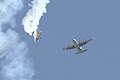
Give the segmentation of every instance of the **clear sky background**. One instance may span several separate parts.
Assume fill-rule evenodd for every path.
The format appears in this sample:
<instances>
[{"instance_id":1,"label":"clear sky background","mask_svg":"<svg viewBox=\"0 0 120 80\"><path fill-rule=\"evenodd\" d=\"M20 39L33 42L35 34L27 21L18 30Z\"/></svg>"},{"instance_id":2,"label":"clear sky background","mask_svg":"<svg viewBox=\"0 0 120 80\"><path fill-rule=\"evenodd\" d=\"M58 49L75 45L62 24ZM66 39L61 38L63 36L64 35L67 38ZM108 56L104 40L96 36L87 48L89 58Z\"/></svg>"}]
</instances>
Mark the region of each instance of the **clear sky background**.
<instances>
[{"instance_id":1,"label":"clear sky background","mask_svg":"<svg viewBox=\"0 0 120 80\"><path fill-rule=\"evenodd\" d=\"M29 54L33 61L35 70L35 74L33 78L33 80L120 80L120 35L120 5L120 1L118 0L51 0L51 2L47 7L47 14L46 14L41 18L39 28L42 32L42 39L40 40L36 43L33 42L33 37L31 37L27 34L24 32L22 27L20 27L15 30L20 33L20 38L28 44L30 54ZM80 40L88 39L92 38L94 40L89 43L82 48L88 49L88 51L83 53L84 54L77 55L73 54L78 50L62 51L62 48L67 47L69 43L70 45L72 42L72 38L77 38L75 39L82 41ZM24 4L26 5L21 13L18 14L21 16L17 16L19 26L21 24L21 20L25 15L28 9L28 5L27 5L30 1L25 0Z\"/></svg>"}]
</instances>

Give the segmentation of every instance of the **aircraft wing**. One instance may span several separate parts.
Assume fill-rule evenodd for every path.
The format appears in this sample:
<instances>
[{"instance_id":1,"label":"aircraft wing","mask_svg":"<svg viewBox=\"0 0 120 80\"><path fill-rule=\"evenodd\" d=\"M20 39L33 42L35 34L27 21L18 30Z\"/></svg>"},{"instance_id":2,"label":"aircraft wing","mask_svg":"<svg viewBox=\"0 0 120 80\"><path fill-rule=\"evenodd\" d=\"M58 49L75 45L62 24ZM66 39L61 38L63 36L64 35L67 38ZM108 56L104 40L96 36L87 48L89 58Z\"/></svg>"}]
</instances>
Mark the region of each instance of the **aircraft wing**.
<instances>
[{"instance_id":1,"label":"aircraft wing","mask_svg":"<svg viewBox=\"0 0 120 80\"><path fill-rule=\"evenodd\" d=\"M72 46L69 46L65 48L62 49L64 50L68 50L76 48L75 47L75 45L70 45Z\"/></svg>"},{"instance_id":2,"label":"aircraft wing","mask_svg":"<svg viewBox=\"0 0 120 80\"><path fill-rule=\"evenodd\" d=\"M87 40L83 40L83 41L78 43L80 47L81 46L82 46L86 44L91 41L93 40L91 39Z\"/></svg>"}]
</instances>

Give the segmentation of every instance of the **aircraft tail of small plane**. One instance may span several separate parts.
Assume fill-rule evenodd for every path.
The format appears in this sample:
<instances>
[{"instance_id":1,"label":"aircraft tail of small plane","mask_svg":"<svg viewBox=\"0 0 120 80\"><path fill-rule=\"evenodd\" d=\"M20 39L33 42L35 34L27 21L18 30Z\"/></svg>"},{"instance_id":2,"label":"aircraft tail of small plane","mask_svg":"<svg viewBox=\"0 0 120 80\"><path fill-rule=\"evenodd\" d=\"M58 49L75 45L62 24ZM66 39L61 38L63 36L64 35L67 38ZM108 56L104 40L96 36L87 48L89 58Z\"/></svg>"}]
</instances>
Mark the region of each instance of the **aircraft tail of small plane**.
<instances>
[{"instance_id":1,"label":"aircraft tail of small plane","mask_svg":"<svg viewBox=\"0 0 120 80\"><path fill-rule=\"evenodd\" d=\"M84 52L88 50L86 49L82 49L84 50L81 50L74 54L79 54Z\"/></svg>"}]
</instances>

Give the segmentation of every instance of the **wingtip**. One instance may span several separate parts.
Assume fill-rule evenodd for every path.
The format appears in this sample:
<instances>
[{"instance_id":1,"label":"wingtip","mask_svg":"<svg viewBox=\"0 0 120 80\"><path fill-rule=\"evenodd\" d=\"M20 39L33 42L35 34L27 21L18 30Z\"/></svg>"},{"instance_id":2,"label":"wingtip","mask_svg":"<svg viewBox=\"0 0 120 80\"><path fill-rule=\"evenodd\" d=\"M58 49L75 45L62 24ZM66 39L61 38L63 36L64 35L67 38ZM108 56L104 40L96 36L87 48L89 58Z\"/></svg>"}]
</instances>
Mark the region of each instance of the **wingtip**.
<instances>
[{"instance_id":1,"label":"wingtip","mask_svg":"<svg viewBox=\"0 0 120 80\"><path fill-rule=\"evenodd\" d=\"M94 40L92 38L89 40Z\"/></svg>"},{"instance_id":2,"label":"wingtip","mask_svg":"<svg viewBox=\"0 0 120 80\"><path fill-rule=\"evenodd\" d=\"M64 50L65 50L65 48L61 49Z\"/></svg>"},{"instance_id":3,"label":"wingtip","mask_svg":"<svg viewBox=\"0 0 120 80\"><path fill-rule=\"evenodd\" d=\"M94 40L92 39L92 38L88 40L90 41Z\"/></svg>"},{"instance_id":4,"label":"wingtip","mask_svg":"<svg viewBox=\"0 0 120 80\"><path fill-rule=\"evenodd\" d=\"M63 48L62 50L67 50L67 48Z\"/></svg>"}]
</instances>

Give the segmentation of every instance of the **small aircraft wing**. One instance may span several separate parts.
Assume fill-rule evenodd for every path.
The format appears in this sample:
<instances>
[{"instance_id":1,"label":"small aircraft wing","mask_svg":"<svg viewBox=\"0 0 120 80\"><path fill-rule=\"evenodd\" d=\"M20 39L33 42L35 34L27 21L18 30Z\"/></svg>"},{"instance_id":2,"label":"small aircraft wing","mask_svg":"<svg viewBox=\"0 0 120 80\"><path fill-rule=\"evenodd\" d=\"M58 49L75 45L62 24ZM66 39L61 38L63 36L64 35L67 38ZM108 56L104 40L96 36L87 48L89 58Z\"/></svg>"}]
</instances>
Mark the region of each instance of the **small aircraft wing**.
<instances>
[{"instance_id":1,"label":"small aircraft wing","mask_svg":"<svg viewBox=\"0 0 120 80\"><path fill-rule=\"evenodd\" d=\"M36 43L41 37L40 36L36 36Z\"/></svg>"},{"instance_id":2,"label":"small aircraft wing","mask_svg":"<svg viewBox=\"0 0 120 80\"><path fill-rule=\"evenodd\" d=\"M62 49L64 50L68 50L76 48L75 47L75 45L70 45L72 46L69 46L65 48Z\"/></svg>"},{"instance_id":3,"label":"small aircraft wing","mask_svg":"<svg viewBox=\"0 0 120 80\"><path fill-rule=\"evenodd\" d=\"M93 40L91 39L87 40L83 40L83 41L78 43L80 47L81 46L82 46L86 44L91 41Z\"/></svg>"}]
</instances>

